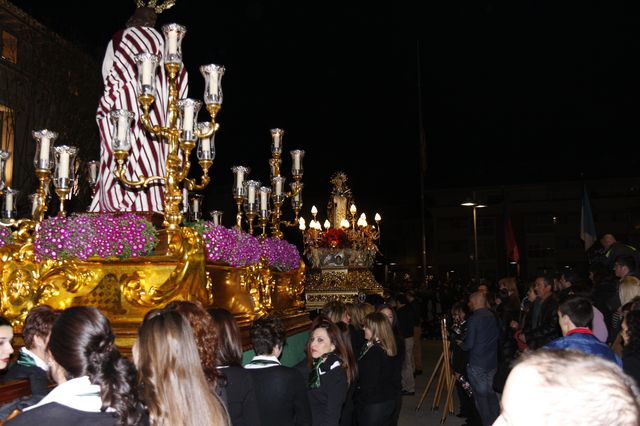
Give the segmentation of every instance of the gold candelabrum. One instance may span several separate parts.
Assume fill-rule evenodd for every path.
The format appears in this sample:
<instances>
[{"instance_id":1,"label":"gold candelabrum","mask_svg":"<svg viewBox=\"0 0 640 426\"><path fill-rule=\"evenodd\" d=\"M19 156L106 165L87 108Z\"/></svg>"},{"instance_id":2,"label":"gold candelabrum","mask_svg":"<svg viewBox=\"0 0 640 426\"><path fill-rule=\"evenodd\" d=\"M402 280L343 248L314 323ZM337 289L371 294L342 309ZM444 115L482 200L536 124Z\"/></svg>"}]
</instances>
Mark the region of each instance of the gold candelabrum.
<instances>
[{"instance_id":1,"label":"gold candelabrum","mask_svg":"<svg viewBox=\"0 0 640 426\"><path fill-rule=\"evenodd\" d=\"M244 166L235 166L231 168L234 175L233 196L237 206L236 221L236 227L241 230L244 216L248 226L249 233L253 233L255 219L258 218L258 225L261 229L260 238L264 239L267 235L267 226L270 225L272 238L282 239L283 235L281 227L291 227L298 226L299 215L303 204L302 197L302 192L304 185L302 181L303 173L302 163L304 155L304 150L296 150L290 151L292 162L292 167L291 171L293 180L290 184L290 191L285 191L286 178L282 176L280 171L282 162L281 155L284 130L276 128L271 130L272 139L271 144L272 158L269 159L271 187L262 186L258 180L245 180L251 169ZM289 221L282 219L284 202L287 198L291 198L291 205L294 215L293 219Z\"/></svg>"},{"instance_id":2,"label":"gold candelabrum","mask_svg":"<svg viewBox=\"0 0 640 426\"><path fill-rule=\"evenodd\" d=\"M183 189L191 191L204 189L210 182L209 171L215 155L214 138L219 128L216 117L222 105L223 98L221 80L225 70L223 66L212 64L201 66L200 70L205 80L204 101L210 116L210 122L196 123L197 116L202 102L189 98L178 100L178 76L183 65L182 60L181 43L187 28L177 24L169 24L162 27L165 40L164 65L168 78L167 120L163 126L153 124L150 117L150 111L156 97L155 76L160 56L146 52L135 57L138 71L138 101L142 109L142 114L139 119L146 131L168 144L168 152L164 176L145 176L131 179L126 176L125 165L131 146L129 129L135 113L124 110L115 110L110 113L113 126L112 150L117 162L117 167L114 173L121 183L129 187L136 188L147 187L150 183L159 182L164 185L165 202L164 225L170 234L178 230L183 220L181 205L183 201ZM197 145L198 162L203 172L199 185L195 179L187 178L190 167L190 154Z\"/></svg>"}]
</instances>

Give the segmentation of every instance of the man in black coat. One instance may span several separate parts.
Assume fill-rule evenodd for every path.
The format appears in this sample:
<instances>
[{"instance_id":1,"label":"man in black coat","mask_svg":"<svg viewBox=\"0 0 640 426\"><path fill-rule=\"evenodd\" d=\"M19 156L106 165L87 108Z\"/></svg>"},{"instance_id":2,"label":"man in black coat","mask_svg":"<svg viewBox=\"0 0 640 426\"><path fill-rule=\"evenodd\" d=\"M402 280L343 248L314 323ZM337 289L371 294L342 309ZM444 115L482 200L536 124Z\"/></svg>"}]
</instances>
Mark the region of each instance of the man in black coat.
<instances>
[{"instance_id":1,"label":"man in black coat","mask_svg":"<svg viewBox=\"0 0 640 426\"><path fill-rule=\"evenodd\" d=\"M553 292L553 278L546 276L540 276L535 279L534 284L535 291L541 302L540 312L535 323L531 325L531 328L524 330L523 336L529 349L537 349L545 345L555 339L561 336L561 333L558 322L558 302Z\"/></svg>"}]
</instances>

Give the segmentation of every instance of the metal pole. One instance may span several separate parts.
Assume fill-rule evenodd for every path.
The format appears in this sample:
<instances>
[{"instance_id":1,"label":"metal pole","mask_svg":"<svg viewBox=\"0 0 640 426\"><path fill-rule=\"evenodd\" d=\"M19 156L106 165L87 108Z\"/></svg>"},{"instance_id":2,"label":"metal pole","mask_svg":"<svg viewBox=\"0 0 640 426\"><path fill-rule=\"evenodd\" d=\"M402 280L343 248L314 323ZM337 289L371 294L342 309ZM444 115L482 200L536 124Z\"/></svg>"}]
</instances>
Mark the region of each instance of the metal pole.
<instances>
[{"instance_id":1,"label":"metal pole","mask_svg":"<svg viewBox=\"0 0 640 426\"><path fill-rule=\"evenodd\" d=\"M479 273L478 249L477 228L477 221L476 206L473 206L473 227L474 249L475 272L476 284L479 283L480 274Z\"/></svg>"}]
</instances>

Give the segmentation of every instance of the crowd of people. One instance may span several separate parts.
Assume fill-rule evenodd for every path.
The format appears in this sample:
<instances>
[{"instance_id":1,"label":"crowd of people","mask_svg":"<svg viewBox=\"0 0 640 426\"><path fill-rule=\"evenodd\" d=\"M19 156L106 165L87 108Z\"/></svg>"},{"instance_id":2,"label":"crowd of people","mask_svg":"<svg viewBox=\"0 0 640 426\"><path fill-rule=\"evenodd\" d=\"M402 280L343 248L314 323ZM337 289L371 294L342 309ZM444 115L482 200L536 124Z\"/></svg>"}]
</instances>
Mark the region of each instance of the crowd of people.
<instances>
[{"instance_id":1,"label":"crowd of people","mask_svg":"<svg viewBox=\"0 0 640 426\"><path fill-rule=\"evenodd\" d=\"M541 275L520 287L513 277L500 279L495 286L485 280L472 286L465 297L454 303L449 313L450 325L447 337L453 342L452 363L461 410L459 415L467 418L467 425L518 424L552 424L639 425L640 343L640 284L637 257L632 248L616 243L612 236L606 235L602 244L609 243L607 255L591 263L588 277L566 269L554 275ZM613 405L627 403L618 416L606 407L608 397ZM521 298L521 291L527 293Z\"/></svg>"}]
</instances>

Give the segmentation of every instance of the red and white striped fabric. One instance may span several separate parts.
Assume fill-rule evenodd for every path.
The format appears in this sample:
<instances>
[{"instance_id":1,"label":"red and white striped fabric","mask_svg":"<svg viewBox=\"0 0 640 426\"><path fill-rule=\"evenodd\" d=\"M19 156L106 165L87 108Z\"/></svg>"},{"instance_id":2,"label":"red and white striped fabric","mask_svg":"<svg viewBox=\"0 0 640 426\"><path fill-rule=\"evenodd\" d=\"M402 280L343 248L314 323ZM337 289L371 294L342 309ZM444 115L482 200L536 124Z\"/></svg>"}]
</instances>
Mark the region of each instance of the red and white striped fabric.
<instances>
[{"instance_id":1,"label":"red and white striped fabric","mask_svg":"<svg viewBox=\"0 0 640 426\"><path fill-rule=\"evenodd\" d=\"M126 178L136 180L144 176L164 176L168 151L167 144L148 133L139 121L141 110L138 100L136 55L147 52L162 56L164 51L164 40L161 33L150 27L131 27L115 35L109 44L103 63L104 93L99 103L96 119L99 128L101 149L99 179L95 196L91 204L90 211L97 212L147 211L164 212L164 199L163 186L159 183L153 184L146 188L129 188L120 183L113 173L116 167L116 162L111 150L112 128L108 113L115 109L123 109L131 111L136 115L132 127L131 149L126 165ZM163 126L167 117L168 87L164 63L161 59L156 76L156 96L150 114L152 124ZM183 66L178 79L178 99L186 98L188 89L188 76Z\"/></svg>"}]
</instances>

